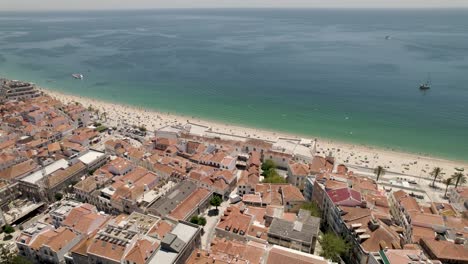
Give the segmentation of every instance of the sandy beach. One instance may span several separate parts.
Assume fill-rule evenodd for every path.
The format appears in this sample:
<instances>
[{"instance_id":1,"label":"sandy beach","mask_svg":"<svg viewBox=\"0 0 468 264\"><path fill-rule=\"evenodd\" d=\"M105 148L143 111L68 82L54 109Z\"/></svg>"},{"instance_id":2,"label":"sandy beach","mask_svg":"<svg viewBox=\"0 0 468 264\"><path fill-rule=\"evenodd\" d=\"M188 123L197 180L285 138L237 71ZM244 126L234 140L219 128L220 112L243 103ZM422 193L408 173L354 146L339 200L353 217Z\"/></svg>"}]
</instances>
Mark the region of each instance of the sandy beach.
<instances>
[{"instance_id":1,"label":"sandy beach","mask_svg":"<svg viewBox=\"0 0 468 264\"><path fill-rule=\"evenodd\" d=\"M212 128L212 131L236 136L253 138L274 141L279 137L296 138L303 138L303 136L232 125L222 123L199 119L195 117L178 115L113 103L106 102L84 97L66 94L41 88L45 93L65 103L78 102L86 107L91 106L96 109L101 113L105 112L107 120L106 123L110 126L131 125L144 126L149 130L153 131L168 125L182 125L190 122L204 125ZM454 161L408 153L398 152L386 149L376 148L369 146L358 145L318 138L317 152L322 155L330 153L335 157L338 162L353 166L358 166L364 168L373 168L379 165L385 167L387 171L387 177L397 177L396 174L402 174L410 176L416 176L424 178L430 177L430 173L434 167L438 167L442 168L443 178L448 178L455 172L455 168L464 168L468 169L468 162L458 161ZM313 135L306 138L314 139Z\"/></svg>"}]
</instances>

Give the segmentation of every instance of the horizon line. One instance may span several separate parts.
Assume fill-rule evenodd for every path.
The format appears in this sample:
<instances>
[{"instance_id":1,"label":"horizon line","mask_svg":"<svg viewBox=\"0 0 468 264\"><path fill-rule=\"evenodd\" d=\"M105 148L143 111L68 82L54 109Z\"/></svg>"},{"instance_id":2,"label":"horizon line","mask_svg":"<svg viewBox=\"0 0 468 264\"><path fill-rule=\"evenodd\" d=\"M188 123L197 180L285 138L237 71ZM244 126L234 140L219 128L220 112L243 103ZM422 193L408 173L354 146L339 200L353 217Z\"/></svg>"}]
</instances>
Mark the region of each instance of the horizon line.
<instances>
[{"instance_id":1,"label":"horizon line","mask_svg":"<svg viewBox=\"0 0 468 264\"><path fill-rule=\"evenodd\" d=\"M38 12L36 13L45 12L83 12L106 11L110 12L115 11L147 11L170 10L223 10L229 9L232 10L247 10L251 9L262 10L305 10L303 9L312 10L459 10L461 9L468 10L468 6L450 7L419 7L415 6L399 7L376 7L372 6L366 7L359 6L359 7L348 6L338 7L329 7L323 6L311 7L307 6L303 7L228 7L218 7L214 6L212 7L153 7L145 8L141 7L135 8L106 8L84 9L20 9L0 10L0 13L13 12L26 12L31 13Z\"/></svg>"}]
</instances>

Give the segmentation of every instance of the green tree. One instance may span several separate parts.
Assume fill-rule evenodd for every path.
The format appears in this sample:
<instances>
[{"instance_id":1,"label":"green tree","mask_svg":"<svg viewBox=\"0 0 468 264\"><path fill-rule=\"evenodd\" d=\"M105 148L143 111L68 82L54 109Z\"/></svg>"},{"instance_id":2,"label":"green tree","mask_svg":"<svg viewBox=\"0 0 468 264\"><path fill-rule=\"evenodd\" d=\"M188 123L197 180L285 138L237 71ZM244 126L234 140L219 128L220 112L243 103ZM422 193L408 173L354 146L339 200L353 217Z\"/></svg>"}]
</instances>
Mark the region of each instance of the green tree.
<instances>
[{"instance_id":1,"label":"green tree","mask_svg":"<svg viewBox=\"0 0 468 264\"><path fill-rule=\"evenodd\" d=\"M453 180L452 178L447 178L449 179L445 179L444 182L446 184L446 188L445 192L444 197L447 197L447 193L449 185L451 185Z\"/></svg>"},{"instance_id":2,"label":"green tree","mask_svg":"<svg viewBox=\"0 0 468 264\"><path fill-rule=\"evenodd\" d=\"M442 171L443 170L439 167L435 167L430 174L433 178L432 186L435 187L435 181L439 178Z\"/></svg>"},{"instance_id":3,"label":"green tree","mask_svg":"<svg viewBox=\"0 0 468 264\"><path fill-rule=\"evenodd\" d=\"M455 188L457 188L459 184L464 185L462 184L466 184L467 180L467 177L461 172L455 172L452 176L452 178L455 182Z\"/></svg>"},{"instance_id":4,"label":"green tree","mask_svg":"<svg viewBox=\"0 0 468 264\"><path fill-rule=\"evenodd\" d=\"M311 216L320 217L321 217L321 212L316 202L312 201L313 202L304 203L301 207L301 209L304 209L310 211L311 215Z\"/></svg>"},{"instance_id":5,"label":"green tree","mask_svg":"<svg viewBox=\"0 0 468 264\"><path fill-rule=\"evenodd\" d=\"M266 177L264 178L263 183L286 183L286 179L285 179L279 175L273 175L275 176Z\"/></svg>"},{"instance_id":6,"label":"green tree","mask_svg":"<svg viewBox=\"0 0 468 264\"><path fill-rule=\"evenodd\" d=\"M192 216L190 220L191 223L199 225L198 224L198 216L194 215L196 216Z\"/></svg>"},{"instance_id":7,"label":"green tree","mask_svg":"<svg viewBox=\"0 0 468 264\"><path fill-rule=\"evenodd\" d=\"M348 252L350 248L349 244L345 242L342 238L337 236L334 233L328 232L322 236L320 240L321 248L322 246L322 251L320 252L320 256L333 261L336 262L340 262L340 256L345 254L348 253Z\"/></svg>"},{"instance_id":8,"label":"green tree","mask_svg":"<svg viewBox=\"0 0 468 264\"><path fill-rule=\"evenodd\" d=\"M276 167L276 165L274 161L270 159L267 159L266 161L262 163L261 168L263 172L265 172L271 169L277 168Z\"/></svg>"},{"instance_id":9,"label":"green tree","mask_svg":"<svg viewBox=\"0 0 468 264\"><path fill-rule=\"evenodd\" d=\"M374 170L374 172L377 178L376 181L378 181L380 177L384 175L386 172L384 168L385 167L383 167L379 165L380 166L377 166Z\"/></svg>"},{"instance_id":10,"label":"green tree","mask_svg":"<svg viewBox=\"0 0 468 264\"><path fill-rule=\"evenodd\" d=\"M204 226L206 225L206 221L207 222L205 217L201 216L200 215L198 222L199 225Z\"/></svg>"},{"instance_id":11,"label":"green tree","mask_svg":"<svg viewBox=\"0 0 468 264\"><path fill-rule=\"evenodd\" d=\"M196 224L201 226L205 226L206 224L206 218L202 216L192 216L192 218L190 220L191 223Z\"/></svg>"},{"instance_id":12,"label":"green tree","mask_svg":"<svg viewBox=\"0 0 468 264\"><path fill-rule=\"evenodd\" d=\"M10 234L14 232L15 232L15 230L12 226L7 224L7 226L6 224L3 228L3 230L6 234Z\"/></svg>"},{"instance_id":13,"label":"green tree","mask_svg":"<svg viewBox=\"0 0 468 264\"><path fill-rule=\"evenodd\" d=\"M63 194L59 192L56 192L54 196L55 200L59 201L60 200L63 198Z\"/></svg>"},{"instance_id":14,"label":"green tree","mask_svg":"<svg viewBox=\"0 0 468 264\"><path fill-rule=\"evenodd\" d=\"M220 206L221 202L222 204L222 199L221 197L217 195L213 195L213 196L210 201L210 203L211 205L216 207L216 210L218 210L218 208L217 207Z\"/></svg>"}]
</instances>

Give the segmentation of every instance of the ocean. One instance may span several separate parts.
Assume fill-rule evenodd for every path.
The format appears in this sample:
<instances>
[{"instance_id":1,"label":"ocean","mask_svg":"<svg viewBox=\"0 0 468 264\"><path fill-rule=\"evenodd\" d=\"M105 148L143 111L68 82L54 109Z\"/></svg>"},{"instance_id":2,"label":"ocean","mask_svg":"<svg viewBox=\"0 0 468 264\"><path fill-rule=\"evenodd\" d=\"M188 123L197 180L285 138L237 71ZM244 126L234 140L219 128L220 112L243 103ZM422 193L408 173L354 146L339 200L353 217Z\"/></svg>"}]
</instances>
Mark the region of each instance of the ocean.
<instances>
[{"instance_id":1,"label":"ocean","mask_svg":"<svg viewBox=\"0 0 468 264\"><path fill-rule=\"evenodd\" d=\"M171 10L70 12L0 12L0 76L30 81L57 91L235 124L376 146L458 160L468 161L468 10L425 10L265 9L175 9ZM419 85L429 78L433 84L426 93L419 90ZM86 77L82 81L71 78L71 73L82 73Z\"/></svg>"}]
</instances>

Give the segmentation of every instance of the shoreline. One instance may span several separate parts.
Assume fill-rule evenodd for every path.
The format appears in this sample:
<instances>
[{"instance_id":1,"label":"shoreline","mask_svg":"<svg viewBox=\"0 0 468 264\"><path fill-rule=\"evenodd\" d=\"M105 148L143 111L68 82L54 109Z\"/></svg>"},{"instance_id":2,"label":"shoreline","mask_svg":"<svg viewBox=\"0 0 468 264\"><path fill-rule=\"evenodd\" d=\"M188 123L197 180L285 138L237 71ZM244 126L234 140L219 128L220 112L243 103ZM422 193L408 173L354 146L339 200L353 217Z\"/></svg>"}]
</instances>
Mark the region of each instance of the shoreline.
<instances>
[{"instance_id":1,"label":"shoreline","mask_svg":"<svg viewBox=\"0 0 468 264\"><path fill-rule=\"evenodd\" d=\"M429 172L436 166L441 167L445 173L443 176L447 177L452 175L455 167L463 167L468 168L468 162L461 160L455 160L396 150L382 147L363 144L358 144L308 135L304 135L245 126L237 124L230 124L215 120L211 120L183 114L159 111L154 109L90 98L58 91L44 87L37 87L43 92L63 102L78 102L87 107L91 105L102 113L106 111L109 125L116 126L126 123L130 125L145 125L148 129L155 130L166 125L182 125L189 122L210 127L214 133L221 133L237 137L260 139L270 141L274 141L279 138L302 139L300 138L317 139L317 151L321 154L332 152L337 162L357 166L372 168L379 165L385 166L389 173L399 173L417 176L429 176Z\"/></svg>"}]
</instances>

